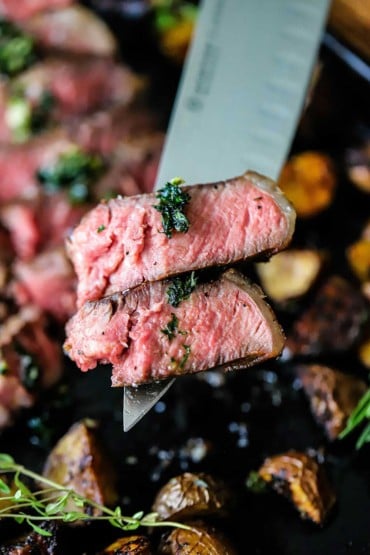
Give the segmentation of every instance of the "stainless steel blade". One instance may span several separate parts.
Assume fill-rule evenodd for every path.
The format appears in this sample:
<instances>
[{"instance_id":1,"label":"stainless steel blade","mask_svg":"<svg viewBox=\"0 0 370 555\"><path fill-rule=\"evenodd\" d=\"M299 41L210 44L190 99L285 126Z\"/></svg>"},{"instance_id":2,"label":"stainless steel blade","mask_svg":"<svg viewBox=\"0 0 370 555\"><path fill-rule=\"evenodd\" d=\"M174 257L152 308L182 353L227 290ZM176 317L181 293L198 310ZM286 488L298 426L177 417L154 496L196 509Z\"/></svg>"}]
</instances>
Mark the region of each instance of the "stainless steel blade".
<instances>
[{"instance_id":1,"label":"stainless steel blade","mask_svg":"<svg viewBox=\"0 0 370 555\"><path fill-rule=\"evenodd\" d=\"M290 147L301 110L326 18L329 0L228 0L203 0L195 34L185 65L168 132L156 184L157 189L175 176L181 176L189 183L204 183L238 175L250 168L276 179ZM172 384L157 382L154 386L157 392L155 398L153 384L124 389L124 428L128 429L143 416ZM149 386L150 392L147 403L146 392Z\"/></svg>"}]
</instances>

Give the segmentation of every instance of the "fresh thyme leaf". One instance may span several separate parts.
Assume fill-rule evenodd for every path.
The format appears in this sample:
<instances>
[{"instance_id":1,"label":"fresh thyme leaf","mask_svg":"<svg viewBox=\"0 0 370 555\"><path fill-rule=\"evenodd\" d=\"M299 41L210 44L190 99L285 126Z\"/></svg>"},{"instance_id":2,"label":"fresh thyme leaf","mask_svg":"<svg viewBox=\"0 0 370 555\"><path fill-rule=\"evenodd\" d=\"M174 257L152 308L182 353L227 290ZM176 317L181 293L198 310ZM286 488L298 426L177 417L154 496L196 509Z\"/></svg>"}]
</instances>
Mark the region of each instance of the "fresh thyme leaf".
<instances>
[{"instance_id":1,"label":"fresh thyme leaf","mask_svg":"<svg viewBox=\"0 0 370 555\"><path fill-rule=\"evenodd\" d=\"M194 271L189 274L179 276L173 279L167 290L167 298L170 305L176 308L184 300L188 299L195 288L197 284L198 279Z\"/></svg>"},{"instance_id":2,"label":"fresh thyme leaf","mask_svg":"<svg viewBox=\"0 0 370 555\"><path fill-rule=\"evenodd\" d=\"M4 494L8 494L12 491L11 490L7 483L2 479L0 479L0 492Z\"/></svg>"},{"instance_id":3,"label":"fresh thyme leaf","mask_svg":"<svg viewBox=\"0 0 370 555\"><path fill-rule=\"evenodd\" d=\"M174 313L171 313L171 319L165 327L165 328L161 329L162 333L167 336L170 341L175 337L177 331L178 325L178 319Z\"/></svg>"},{"instance_id":4,"label":"fresh thyme leaf","mask_svg":"<svg viewBox=\"0 0 370 555\"><path fill-rule=\"evenodd\" d=\"M189 221L183 212L185 207L191 199L190 195L181 189L179 185L184 182L181 178L174 178L157 192L156 197L159 201L159 205L154 205L154 208L162 214L162 219L163 231L167 237L171 238L173 230L185 233L189 230Z\"/></svg>"},{"instance_id":5,"label":"fresh thyme leaf","mask_svg":"<svg viewBox=\"0 0 370 555\"><path fill-rule=\"evenodd\" d=\"M42 536L48 537L52 536L52 533L50 531L43 528L37 525L30 519L26 519L27 524L38 534Z\"/></svg>"},{"instance_id":6,"label":"fresh thyme leaf","mask_svg":"<svg viewBox=\"0 0 370 555\"><path fill-rule=\"evenodd\" d=\"M37 179L44 187L47 192L54 193L61 190L67 190L71 204L80 204L90 200L90 194L89 187L101 174L104 169L104 163L100 156L83 153L80 149L76 148L60 155L59 159L54 166L41 168L37 171Z\"/></svg>"},{"instance_id":7,"label":"fresh thyme leaf","mask_svg":"<svg viewBox=\"0 0 370 555\"><path fill-rule=\"evenodd\" d=\"M348 419L346 426L339 436L340 438L344 438L367 419L370 419L370 388L363 396L349 418Z\"/></svg>"},{"instance_id":8,"label":"fresh thyme leaf","mask_svg":"<svg viewBox=\"0 0 370 555\"><path fill-rule=\"evenodd\" d=\"M0 453L0 471L14 474L14 482L17 489L14 494L6 488L6 483L1 479L0 484L0 490L6 495L6 499L3 495L0 511L0 519L11 519L18 523L26 522L30 527L40 535L49 536L50 532L41 527L37 523L48 519L68 523L79 521L103 520L122 530L134 530L141 526L151 526L174 527L186 529L191 529L186 525L181 523L166 521L157 521L155 514L151 513L146 515L141 511L135 513L132 517L122 515L120 506L112 509L96 502L21 465L17 464L11 456L5 453ZM39 484L43 489L32 491L25 485L23 478L30 480L35 484ZM67 510L68 501L72 501L78 507L85 508L87 512L77 511L71 511ZM98 515L92 514L92 509L98 509Z\"/></svg>"},{"instance_id":9,"label":"fresh thyme leaf","mask_svg":"<svg viewBox=\"0 0 370 555\"><path fill-rule=\"evenodd\" d=\"M356 448L359 449L366 443L369 443L370 441L370 422L369 422L361 434L356 443Z\"/></svg>"},{"instance_id":10,"label":"fresh thyme leaf","mask_svg":"<svg viewBox=\"0 0 370 555\"><path fill-rule=\"evenodd\" d=\"M15 25L8 21L0 20L0 72L6 75L13 76L26 68L35 61L36 57L35 46L33 39L24 33Z\"/></svg>"},{"instance_id":11,"label":"fresh thyme leaf","mask_svg":"<svg viewBox=\"0 0 370 555\"><path fill-rule=\"evenodd\" d=\"M15 462L13 458L9 455L4 453L0 453L0 470L6 470L11 467L14 466Z\"/></svg>"}]
</instances>

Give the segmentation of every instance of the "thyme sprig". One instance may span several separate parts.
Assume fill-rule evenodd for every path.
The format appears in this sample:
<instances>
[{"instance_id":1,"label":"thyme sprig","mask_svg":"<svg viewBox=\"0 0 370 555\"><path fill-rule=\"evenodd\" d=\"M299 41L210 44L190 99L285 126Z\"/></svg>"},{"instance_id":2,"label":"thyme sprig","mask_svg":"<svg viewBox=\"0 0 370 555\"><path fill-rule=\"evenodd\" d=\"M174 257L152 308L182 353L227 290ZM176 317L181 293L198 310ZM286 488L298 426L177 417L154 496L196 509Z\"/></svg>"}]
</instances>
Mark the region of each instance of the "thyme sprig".
<instances>
[{"instance_id":1,"label":"thyme sprig","mask_svg":"<svg viewBox=\"0 0 370 555\"><path fill-rule=\"evenodd\" d=\"M15 462L11 456L0 452L0 473L5 474L13 474L12 482L0 478L0 519L11 519L20 524L25 523L31 527L35 532L43 536L50 536L51 532L38 525L44 521L60 521L66 523L70 523L78 521L107 521L113 526L122 530L135 530L139 527L173 527L185 529L190 528L182 523L158 520L158 514L153 512L145 514L140 511L131 516L122 515L120 506L111 509L79 494L73 490L57 483ZM40 486L40 490L32 491L25 482L24 478L29 479ZM91 515L91 509L95 509L99 514ZM71 505L75 506L77 510L68 510Z\"/></svg>"},{"instance_id":2,"label":"thyme sprig","mask_svg":"<svg viewBox=\"0 0 370 555\"><path fill-rule=\"evenodd\" d=\"M360 449L364 444L370 442L370 390L369 388L360 400L358 404L348 419L346 426L339 436L341 438L345 437L355 429L367 421L367 424L360 435L356 443L356 449Z\"/></svg>"}]
</instances>

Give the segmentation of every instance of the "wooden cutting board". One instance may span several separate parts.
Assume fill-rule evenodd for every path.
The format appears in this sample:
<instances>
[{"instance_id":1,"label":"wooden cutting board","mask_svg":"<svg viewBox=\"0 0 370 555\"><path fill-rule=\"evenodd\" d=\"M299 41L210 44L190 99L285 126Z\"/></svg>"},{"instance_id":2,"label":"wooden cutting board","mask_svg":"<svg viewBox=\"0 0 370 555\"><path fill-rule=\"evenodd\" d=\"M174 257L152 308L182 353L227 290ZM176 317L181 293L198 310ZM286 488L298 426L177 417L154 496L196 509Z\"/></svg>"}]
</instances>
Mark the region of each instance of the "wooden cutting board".
<instances>
[{"instance_id":1,"label":"wooden cutting board","mask_svg":"<svg viewBox=\"0 0 370 555\"><path fill-rule=\"evenodd\" d=\"M347 43L363 57L370 62L370 0L333 0L329 16L329 26L339 38L343 40Z\"/></svg>"}]
</instances>

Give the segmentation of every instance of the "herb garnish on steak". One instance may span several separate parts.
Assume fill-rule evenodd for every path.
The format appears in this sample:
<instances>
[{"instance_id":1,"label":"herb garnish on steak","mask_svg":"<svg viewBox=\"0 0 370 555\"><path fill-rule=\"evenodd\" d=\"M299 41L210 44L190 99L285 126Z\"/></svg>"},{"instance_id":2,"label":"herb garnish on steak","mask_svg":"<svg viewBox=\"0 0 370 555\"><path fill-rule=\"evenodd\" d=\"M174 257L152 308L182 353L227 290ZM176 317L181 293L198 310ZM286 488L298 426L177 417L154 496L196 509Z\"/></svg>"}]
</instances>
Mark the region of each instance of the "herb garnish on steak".
<instances>
[{"instance_id":1,"label":"herb garnish on steak","mask_svg":"<svg viewBox=\"0 0 370 555\"><path fill-rule=\"evenodd\" d=\"M128 289L147 281L153 281L212 266L225 266L257 256L265 258L283 249L290 242L294 228L295 211L273 181L253 172L247 172L242 176L216 183L181 188L183 192L190 193L191 198L186 208L186 215L191 225L186 233L174 233L171 238L157 231L162 229L161 215L155 207L156 197L154 193L114 199L100 203L85 216L69 238L67 248L78 278L78 306L82 306L85 301L99 299L104 296ZM100 226L105 226L104 233L96 233Z\"/></svg>"},{"instance_id":2,"label":"herb garnish on steak","mask_svg":"<svg viewBox=\"0 0 370 555\"><path fill-rule=\"evenodd\" d=\"M144 284L131 290L120 292L100 300L85 303L67 324L67 339L63 348L83 372L93 368L100 362L113 364L112 386L133 385L178 375L204 371L214 367L222 367L226 370L244 368L261 361L278 356L282 349L284 341L283 333L270 308L264 300L261 289L248 281L235 270L229 270L214 281L198 284L190 296L174 308L167 301L168 280ZM175 324L186 333L175 333Z\"/></svg>"},{"instance_id":3,"label":"herb garnish on steak","mask_svg":"<svg viewBox=\"0 0 370 555\"><path fill-rule=\"evenodd\" d=\"M154 206L162 215L162 219L163 231L167 237L171 238L173 230L185 233L189 230L189 221L184 213L184 209L191 199L190 195L180 188L179 185L185 182L180 178L174 178L158 191L155 198L159 199L159 204Z\"/></svg>"}]
</instances>

